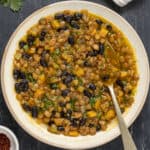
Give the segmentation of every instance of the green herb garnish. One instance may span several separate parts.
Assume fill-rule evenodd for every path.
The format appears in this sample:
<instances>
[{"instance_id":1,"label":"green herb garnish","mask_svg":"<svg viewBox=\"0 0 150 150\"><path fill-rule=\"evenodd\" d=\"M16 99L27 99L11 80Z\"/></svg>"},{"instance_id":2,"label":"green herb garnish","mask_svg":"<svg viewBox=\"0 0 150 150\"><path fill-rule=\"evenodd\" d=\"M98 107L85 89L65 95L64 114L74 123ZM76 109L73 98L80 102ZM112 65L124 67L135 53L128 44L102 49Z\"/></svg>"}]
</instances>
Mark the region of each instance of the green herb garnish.
<instances>
[{"instance_id":1,"label":"green herb garnish","mask_svg":"<svg viewBox=\"0 0 150 150\"><path fill-rule=\"evenodd\" d=\"M60 49L58 48L56 49L55 50L51 55L53 59L56 59L60 54Z\"/></svg>"},{"instance_id":2,"label":"green herb garnish","mask_svg":"<svg viewBox=\"0 0 150 150\"><path fill-rule=\"evenodd\" d=\"M58 47L54 52L54 54L58 56L59 54L60 56L60 49Z\"/></svg>"},{"instance_id":3,"label":"green herb garnish","mask_svg":"<svg viewBox=\"0 0 150 150\"><path fill-rule=\"evenodd\" d=\"M102 115L102 112L98 112L97 114L97 118L100 119Z\"/></svg>"},{"instance_id":4,"label":"green herb garnish","mask_svg":"<svg viewBox=\"0 0 150 150\"><path fill-rule=\"evenodd\" d=\"M49 85L51 89L57 89L58 88L58 84L56 83L52 83Z\"/></svg>"},{"instance_id":5,"label":"green herb garnish","mask_svg":"<svg viewBox=\"0 0 150 150\"><path fill-rule=\"evenodd\" d=\"M27 45L24 45L23 49L26 50L30 49L28 48L30 47L26 44Z\"/></svg>"},{"instance_id":6,"label":"green herb garnish","mask_svg":"<svg viewBox=\"0 0 150 150\"><path fill-rule=\"evenodd\" d=\"M75 105L76 99L75 98L70 100L71 107L74 111L75 108Z\"/></svg>"},{"instance_id":7,"label":"green herb garnish","mask_svg":"<svg viewBox=\"0 0 150 150\"><path fill-rule=\"evenodd\" d=\"M35 82L35 80L32 75L32 73L26 73L26 77L29 82Z\"/></svg>"},{"instance_id":8,"label":"green herb garnish","mask_svg":"<svg viewBox=\"0 0 150 150\"><path fill-rule=\"evenodd\" d=\"M96 97L92 97L88 100L90 101L90 104L93 108L94 106L96 101Z\"/></svg>"},{"instance_id":9,"label":"green herb garnish","mask_svg":"<svg viewBox=\"0 0 150 150\"><path fill-rule=\"evenodd\" d=\"M47 109L51 106L54 106L54 102L51 100L50 100L46 97L45 97L42 99L41 100L44 104L44 108Z\"/></svg>"},{"instance_id":10,"label":"green herb garnish","mask_svg":"<svg viewBox=\"0 0 150 150\"><path fill-rule=\"evenodd\" d=\"M9 7L11 10L16 11L20 10L21 7L23 2L22 0L0 0L0 4L4 6L5 7Z\"/></svg>"},{"instance_id":11,"label":"green herb garnish","mask_svg":"<svg viewBox=\"0 0 150 150\"><path fill-rule=\"evenodd\" d=\"M77 79L79 83L79 85L83 85L83 80L81 78L77 78Z\"/></svg>"}]
</instances>

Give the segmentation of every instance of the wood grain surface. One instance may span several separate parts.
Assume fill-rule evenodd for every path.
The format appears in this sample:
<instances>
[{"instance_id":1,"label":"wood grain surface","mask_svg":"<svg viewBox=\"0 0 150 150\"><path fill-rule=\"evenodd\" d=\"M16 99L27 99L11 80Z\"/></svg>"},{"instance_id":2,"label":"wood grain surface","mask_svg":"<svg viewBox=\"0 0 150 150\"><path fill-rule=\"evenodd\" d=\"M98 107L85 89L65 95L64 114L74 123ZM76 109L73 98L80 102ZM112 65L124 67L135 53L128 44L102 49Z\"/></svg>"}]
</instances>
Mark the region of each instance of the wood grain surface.
<instances>
[{"instance_id":1,"label":"wood grain surface","mask_svg":"<svg viewBox=\"0 0 150 150\"><path fill-rule=\"evenodd\" d=\"M114 10L126 19L134 28L140 36L144 44L148 54L149 59L150 57L150 0L135 0L127 6L123 8L118 7L110 0L90 0L92 1L106 6ZM19 12L15 13L7 8L0 6L0 60L2 59L2 55L6 44L10 36L19 24L29 15L36 10L46 5L47 5L55 2L59 0L24 0L23 8ZM0 124L4 125L12 129L18 138L20 146L20 150L59 150L59 148L52 147L42 143L36 140L26 133L16 122L12 117L7 108L5 104L3 96L0 89ZM130 128L131 133L139 150L150 150L150 91L146 103L142 111L139 116L134 123ZM123 150L120 137L103 146L96 148L92 150Z\"/></svg>"}]
</instances>

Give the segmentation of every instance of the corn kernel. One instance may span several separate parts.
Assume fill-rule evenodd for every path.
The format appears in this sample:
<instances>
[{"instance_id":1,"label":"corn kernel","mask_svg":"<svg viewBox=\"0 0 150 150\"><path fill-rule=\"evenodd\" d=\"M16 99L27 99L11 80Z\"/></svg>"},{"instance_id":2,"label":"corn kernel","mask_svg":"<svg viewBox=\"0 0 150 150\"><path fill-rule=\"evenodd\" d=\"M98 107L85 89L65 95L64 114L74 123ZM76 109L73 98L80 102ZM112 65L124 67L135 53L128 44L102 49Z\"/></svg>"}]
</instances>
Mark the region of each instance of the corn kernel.
<instances>
[{"instance_id":1,"label":"corn kernel","mask_svg":"<svg viewBox=\"0 0 150 150\"><path fill-rule=\"evenodd\" d=\"M125 71L121 71L121 75L119 75L123 78L127 76L127 72Z\"/></svg>"},{"instance_id":2,"label":"corn kernel","mask_svg":"<svg viewBox=\"0 0 150 150\"><path fill-rule=\"evenodd\" d=\"M66 85L62 83L59 83L59 88L62 90L66 89Z\"/></svg>"},{"instance_id":3,"label":"corn kernel","mask_svg":"<svg viewBox=\"0 0 150 150\"><path fill-rule=\"evenodd\" d=\"M76 79L75 81L74 79L72 83L76 86L78 85L78 80Z\"/></svg>"},{"instance_id":4,"label":"corn kernel","mask_svg":"<svg viewBox=\"0 0 150 150\"><path fill-rule=\"evenodd\" d=\"M61 112L62 111L62 107L58 107L58 112Z\"/></svg>"},{"instance_id":5,"label":"corn kernel","mask_svg":"<svg viewBox=\"0 0 150 150\"><path fill-rule=\"evenodd\" d=\"M84 70L82 68L78 67L75 69L75 74L78 76L83 76L84 74Z\"/></svg>"},{"instance_id":6,"label":"corn kernel","mask_svg":"<svg viewBox=\"0 0 150 150\"><path fill-rule=\"evenodd\" d=\"M30 34L34 36L37 36L38 30L39 29L35 26L30 29L28 34Z\"/></svg>"},{"instance_id":7,"label":"corn kernel","mask_svg":"<svg viewBox=\"0 0 150 150\"><path fill-rule=\"evenodd\" d=\"M107 111L106 115L105 113L105 118L106 120L110 120L114 118L115 116L115 111L113 109L109 109L111 110Z\"/></svg>"},{"instance_id":8,"label":"corn kernel","mask_svg":"<svg viewBox=\"0 0 150 150\"><path fill-rule=\"evenodd\" d=\"M101 104L100 100L96 100L95 105L95 109L98 110L100 109L100 104Z\"/></svg>"},{"instance_id":9,"label":"corn kernel","mask_svg":"<svg viewBox=\"0 0 150 150\"><path fill-rule=\"evenodd\" d=\"M54 52L55 48L54 47L50 47L50 51L53 52Z\"/></svg>"},{"instance_id":10,"label":"corn kernel","mask_svg":"<svg viewBox=\"0 0 150 150\"><path fill-rule=\"evenodd\" d=\"M39 77L40 83L43 83L45 80L45 75L43 74L42 73Z\"/></svg>"},{"instance_id":11,"label":"corn kernel","mask_svg":"<svg viewBox=\"0 0 150 150\"><path fill-rule=\"evenodd\" d=\"M83 86L80 86L76 89L80 92L83 92L84 88Z\"/></svg>"},{"instance_id":12,"label":"corn kernel","mask_svg":"<svg viewBox=\"0 0 150 150\"><path fill-rule=\"evenodd\" d=\"M106 37L106 36L108 32L108 30L104 28L103 27L100 31L100 36L102 37Z\"/></svg>"},{"instance_id":13,"label":"corn kernel","mask_svg":"<svg viewBox=\"0 0 150 150\"><path fill-rule=\"evenodd\" d=\"M51 67L51 69L50 67L48 71L49 75L51 75L55 74L55 70Z\"/></svg>"},{"instance_id":14,"label":"corn kernel","mask_svg":"<svg viewBox=\"0 0 150 150\"><path fill-rule=\"evenodd\" d=\"M64 53L63 55L62 53L62 58L66 60L67 62L71 62L72 59L71 56Z\"/></svg>"},{"instance_id":15,"label":"corn kernel","mask_svg":"<svg viewBox=\"0 0 150 150\"><path fill-rule=\"evenodd\" d=\"M97 113L94 111L88 111L87 114L88 117L92 118L97 116Z\"/></svg>"},{"instance_id":16,"label":"corn kernel","mask_svg":"<svg viewBox=\"0 0 150 150\"><path fill-rule=\"evenodd\" d=\"M53 126L48 127L48 131L52 132L53 133L58 133L56 125L51 125Z\"/></svg>"},{"instance_id":17,"label":"corn kernel","mask_svg":"<svg viewBox=\"0 0 150 150\"><path fill-rule=\"evenodd\" d=\"M69 136L78 136L79 135L78 131L70 131L69 134Z\"/></svg>"},{"instance_id":18,"label":"corn kernel","mask_svg":"<svg viewBox=\"0 0 150 150\"><path fill-rule=\"evenodd\" d=\"M59 83L59 88L62 90L66 89L66 85L62 83Z\"/></svg>"},{"instance_id":19,"label":"corn kernel","mask_svg":"<svg viewBox=\"0 0 150 150\"><path fill-rule=\"evenodd\" d=\"M52 27L57 29L58 28L60 27L60 23L56 20L53 20L52 23Z\"/></svg>"},{"instance_id":20,"label":"corn kernel","mask_svg":"<svg viewBox=\"0 0 150 150\"><path fill-rule=\"evenodd\" d=\"M37 89L35 93L34 94L34 95L36 98L41 97L44 93L45 92L41 89Z\"/></svg>"},{"instance_id":21,"label":"corn kernel","mask_svg":"<svg viewBox=\"0 0 150 150\"><path fill-rule=\"evenodd\" d=\"M91 35L95 35L97 31L96 30L95 28L91 33Z\"/></svg>"},{"instance_id":22,"label":"corn kernel","mask_svg":"<svg viewBox=\"0 0 150 150\"><path fill-rule=\"evenodd\" d=\"M35 47L33 47L29 49L28 52L30 54L34 54L36 50Z\"/></svg>"},{"instance_id":23,"label":"corn kernel","mask_svg":"<svg viewBox=\"0 0 150 150\"><path fill-rule=\"evenodd\" d=\"M40 44L40 40L37 38L36 38L34 43L35 43L36 46L39 46Z\"/></svg>"},{"instance_id":24,"label":"corn kernel","mask_svg":"<svg viewBox=\"0 0 150 150\"><path fill-rule=\"evenodd\" d=\"M39 62L40 58L40 56L36 54L34 54L33 57L36 62Z\"/></svg>"}]
</instances>

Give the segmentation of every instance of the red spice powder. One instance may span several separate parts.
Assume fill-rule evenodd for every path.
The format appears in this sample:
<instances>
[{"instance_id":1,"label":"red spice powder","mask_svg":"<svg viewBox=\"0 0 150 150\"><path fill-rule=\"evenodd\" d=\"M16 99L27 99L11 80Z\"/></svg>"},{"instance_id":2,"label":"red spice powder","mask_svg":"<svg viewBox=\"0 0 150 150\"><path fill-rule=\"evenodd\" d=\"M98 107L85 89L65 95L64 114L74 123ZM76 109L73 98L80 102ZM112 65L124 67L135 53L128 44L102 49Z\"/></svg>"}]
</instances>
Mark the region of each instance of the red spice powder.
<instances>
[{"instance_id":1,"label":"red spice powder","mask_svg":"<svg viewBox=\"0 0 150 150\"><path fill-rule=\"evenodd\" d=\"M10 150L10 140L9 139L5 134L1 133L0 134L0 150Z\"/></svg>"}]
</instances>

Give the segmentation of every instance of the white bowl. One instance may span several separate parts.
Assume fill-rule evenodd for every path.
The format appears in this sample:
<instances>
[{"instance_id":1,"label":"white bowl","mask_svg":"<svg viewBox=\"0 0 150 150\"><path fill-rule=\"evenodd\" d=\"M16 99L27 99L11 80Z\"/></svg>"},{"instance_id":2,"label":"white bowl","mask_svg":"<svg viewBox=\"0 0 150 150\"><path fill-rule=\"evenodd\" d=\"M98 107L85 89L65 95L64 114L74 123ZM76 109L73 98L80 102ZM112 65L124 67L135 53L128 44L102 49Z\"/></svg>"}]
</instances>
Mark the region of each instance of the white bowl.
<instances>
[{"instance_id":1,"label":"white bowl","mask_svg":"<svg viewBox=\"0 0 150 150\"><path fill-rule=\"evenodd\" d=\"M10 150L19 150L19 144L17 139L14 133L8 128L0 125L0 134L5 134L7 136L10 141Z\"/></svg>"},{"instance_id":2,"label":"white bowl","mask_svg":"<svg viewBox=\"0 0 150 150\"><path fill-rule=\"evenodd\" d=\"M107 131L103 132L99 132L93 136L89 136L69 137L61 135L56 135L48 132L44 126L40 126L25 113L22 109L18 101L16 100L14 88L14 81L12 75L12 70L13 58L19 39L25 34L28 29L36 23L41 17L46 16L50 14L67 9L73 10L77 10L86 9L95 14L102 16L114 24L126 35L133 46L135 50L139 72L140 77L135 98L135 101L129 110L124 116L127 126L130 126L138 116L144 104L148 91L150 74L149 76L149 67L148 60L145 49L142 42L139 37L135 31L123 18L113 11L101 5L85 1L66 1L64 2L59 2L45 7L35 12L22 22L12 35L7 45L3 56L1 72L1 78L2 88L3 94L5 98L5 101L11 113L21 127L32 136L37 139L47 144L67 149L84 149L99 146L108 142L119 136L120 132L118 126L114 124L113 120L109 126Z\"/></svg>"}]
</instances>

